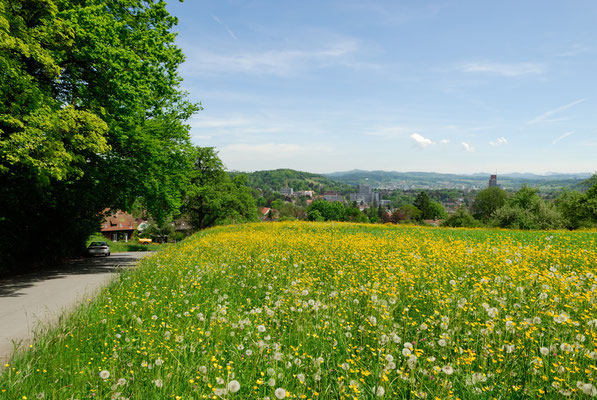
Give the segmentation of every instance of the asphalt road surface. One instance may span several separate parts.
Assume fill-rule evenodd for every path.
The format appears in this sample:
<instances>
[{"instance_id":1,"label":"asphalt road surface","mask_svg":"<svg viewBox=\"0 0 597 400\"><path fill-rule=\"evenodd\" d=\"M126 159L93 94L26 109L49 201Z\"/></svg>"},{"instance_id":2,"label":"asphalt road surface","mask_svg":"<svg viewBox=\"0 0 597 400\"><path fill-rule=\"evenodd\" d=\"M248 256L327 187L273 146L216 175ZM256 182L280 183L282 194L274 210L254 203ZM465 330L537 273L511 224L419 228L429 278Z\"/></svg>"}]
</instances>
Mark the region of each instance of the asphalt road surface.
<instances>
[{"instance_id":1,"label":"asphalt road surface","mask_svg":"<svg viewBox=\"0 0 597 400\"><path fill-rule=\"evenodd\" d=\"M137 260L152 252L128 252L126 253L116 253L106 257L89 258L72 261L65 265L55 269L20 276L5 280L0 280L0 371L10 358L14 350L18 348L28 347L36 329L54 323L63 313L67 312L86 299L91 297L103 286L108 283L121 268L127 268L133 266Z\"/></svg>"}]
</instances>

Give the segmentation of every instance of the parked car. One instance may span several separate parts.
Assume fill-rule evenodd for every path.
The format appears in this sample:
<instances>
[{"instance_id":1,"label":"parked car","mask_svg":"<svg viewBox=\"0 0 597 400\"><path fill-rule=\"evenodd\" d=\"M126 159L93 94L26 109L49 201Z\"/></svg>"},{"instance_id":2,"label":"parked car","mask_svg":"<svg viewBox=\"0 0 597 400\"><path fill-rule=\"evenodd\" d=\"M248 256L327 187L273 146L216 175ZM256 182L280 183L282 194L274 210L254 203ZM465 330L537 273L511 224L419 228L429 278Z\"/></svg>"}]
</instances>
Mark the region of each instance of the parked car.
<instances>
[{"instance_id":1,"label":"parked car","mask_svg":"<svg viewBox=\"0 0 597 400\"><path fill-rule=\"evenodd\" d=\"M106 242L92 242L89 246L87 250L87 252L89 256L93 256L97 255L108 256L110 255L110 248Z\"/></svg>"}]
</instances>

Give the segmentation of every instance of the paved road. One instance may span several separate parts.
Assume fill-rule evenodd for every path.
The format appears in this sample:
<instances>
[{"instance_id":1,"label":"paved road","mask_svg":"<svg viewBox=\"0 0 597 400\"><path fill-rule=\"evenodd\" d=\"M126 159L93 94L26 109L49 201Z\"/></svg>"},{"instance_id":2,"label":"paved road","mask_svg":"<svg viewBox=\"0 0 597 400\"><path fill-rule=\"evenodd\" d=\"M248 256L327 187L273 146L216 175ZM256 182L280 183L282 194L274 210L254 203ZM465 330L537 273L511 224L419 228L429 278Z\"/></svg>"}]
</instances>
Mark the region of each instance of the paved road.
<instances>
[{"instance_id":1,"label":"paved road","mask_svg":"<svg viewBox=\"0 0 597 400\"><path fill-rule=\"evenodd\" d=\"M151 253L147 252L129 252L127 253L117 253L107 257L90 258L72 261L66 265L56 269L24 275L7 280L0 280L0 370L9 359L16 346L23 347L27 346L33 337L33 333L37 326L55 322L62 313L67 311L95 293L98 289L109 282L119 268L134 265L137 260Z\"/></svg>"}]
</instances>

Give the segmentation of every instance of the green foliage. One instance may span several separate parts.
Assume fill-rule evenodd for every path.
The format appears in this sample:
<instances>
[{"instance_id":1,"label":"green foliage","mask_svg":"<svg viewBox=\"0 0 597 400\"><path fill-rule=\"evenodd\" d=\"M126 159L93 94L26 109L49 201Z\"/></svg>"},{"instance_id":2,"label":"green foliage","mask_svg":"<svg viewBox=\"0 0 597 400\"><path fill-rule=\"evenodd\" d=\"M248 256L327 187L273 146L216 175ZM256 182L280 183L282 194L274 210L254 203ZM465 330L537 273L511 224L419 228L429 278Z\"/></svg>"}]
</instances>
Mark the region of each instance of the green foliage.
<instances>
[{"instance_id":1,"label":"green foliage","mask_svg":"<svg viewBox=\"0 0 597 400\"><path fill-rule=\"evenodd\" d=\"M420 219L431 219L434 217L432 208L431 207L429 195L425 191L421 191L417 196L413 204L421 211Z\"/></svg>"},{"instance_id":2,"label":"green foliage","mask_svg":"<svg viewBox=\"0 0 597 400\"><path fill-rule=\"evenodd\" d=\"M322 200L316 200L309 206L307 210L308 220L312 221L316 221L320 216L325 221L344 221L346 218L346 207L342 203L338 202L329 202Z\"/></svg>"},{"instance_id":3,"label":"green foliage","mask_svg":"<svg viewBox=\"0 0 597 400\"><path fill-rule=\"evenodd\" d=\"M366 216L367 216L369 222L374 223L376 223L380 221L379 211L378 207L369 207L366 212Z\"/></svg>"},{"instance_id":4,"label":"green foliage","mask_svg":"<svg viewBox=\"0 0 597 400\"><path fill-rule=\"evenodd\" d=\"M194 167L190 179L183 211L188 215L191 225L196 229L204 229L215 225L237 223L257 220L256 204L250 190L245 184L245 179L243 175L238 175L233 179L224 171L222 162L217 156L216 151L211 147L199 148L195 149Z\"/></svg>"},{"instance_id":5,"label":"green foliage","mask_svg":"<svg viewBox=\"0 0 597 400\"><path fill-rule=\"evenodd\" d=\"M165 2L130 0L82 1L68 0L2 0L0 4L0 171L0 257L1 273L46 258L56 258L81 252L87 236L98 230L102 210L107 208L128 210L137 201L158 220L164 220L180 206L182 189L185 185L190 145L188 129L181 123L199 108L186 102L179 86L178 66L185 58L174 44L176 19L168 14Z\"/></svg>"},{"instance_id":6,"label":"green foliage","mask_svg":"<svg viewBox=\"0 0 597 400\"><path fill-rule=\"evenodd\" d=\"M447 217L448 215L445 209L441 203L436 201L431 200L429 204L431 211L432 218L443 219Z\"/></svg>"},{"instance_id":7,"label":"green foliage","mask_svg":"<svg viewBox=\"0 0 597 400\"><path fill-rule=\"evenodd\" d=\"M492 224L498 227L512 229L557 229L563 227L564 223L562 216L552 204L546 202L539 197L536 190L525 186L518 190L507 202L504 206L495 211L492 218Z\"/></svg>"},{"instance_id":8,"label":"green foliage","mask_svg":"<svg viewBox=\"0 0 597 400\"><path fill-rule=\"evenodd\" d=\"M469 228L481 226L481 223L472 216L465 207L460 207L455 213L449 216L443 221L441 225L445 227L469 227Z\"/></svg>"},{"instance_id":9,"label":"green foliage","mask_svg":"<svg viewBox=\"0 0 597 400\"><path fill-rule=\"evenodd\" d=\"M569 229L588 228L597 224L597 174L595 174L582 185L588 189L583 193L576 191L564 191L555 201L557 208L564 218L566 227Z\"/></svg>"},{"instance_id":10,"label":"green foliage","mask_svg":"<svg viewBox=\"0 0 597 400\"><path fill-rule=\"evenodd\" d=\"M420 210L416 206L409 204L405 204L394 210L390 218L390 222L397 223L405 222L420 221L422 218L422 214Z\"/></svg>"},{"instance_id":11,"label":"green foliage","mask_svg":"<svg viewBox=\"0 0 597 400\"><path fill-rule=\"evenodd\" d=\"M494 212L505 205L508 197L508 195L506 191L498 187L489 187L478 192L475 197L472 206L473 216L477 219L486 222L489 220Z\"/></svg>"},{"instance_id":12,"label":"green foliage","mask_svg":"<svg viewBox=\"0 0 597 400\"><path fill-rule=\"evenodd\" d=\"M322 193L326 191L338 191L344 194L349 193L355 189L348 185L334 181L322 175L288 169L278 169L276 170L267 170L254 172L245 174L247 178L247 186L265 191L278 191L286 187L292 188L296 191L307 190L312 190L318 193ZM239 172L233 172L230 176L236 176Z\"/></svg>"}]
</instances>

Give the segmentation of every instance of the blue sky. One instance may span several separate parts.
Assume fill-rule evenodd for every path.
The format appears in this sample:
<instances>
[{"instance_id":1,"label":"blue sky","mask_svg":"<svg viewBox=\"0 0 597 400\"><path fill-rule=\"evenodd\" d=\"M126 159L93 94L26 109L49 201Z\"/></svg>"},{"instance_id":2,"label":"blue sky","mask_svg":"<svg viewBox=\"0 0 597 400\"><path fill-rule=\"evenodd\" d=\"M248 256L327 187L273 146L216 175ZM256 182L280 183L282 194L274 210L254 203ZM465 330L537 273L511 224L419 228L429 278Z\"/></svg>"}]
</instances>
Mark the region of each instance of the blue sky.
<instances>
[{"instance_id":1,"label":"blue sky","mask_svg":"<svg viewBox=\"0 0 597 400\"><path fill-rule=\"evenodd\" d=\"M183 3L169 0L167 9L179 19L177 43L188 58L180 69L184 87L192 101L201 102L205 109L190 120L192 139L198 146L214 146L228 169L244 171L289 168L313 172L329 172L355 169L460 173L493 172L597 172L597 1L577 1L311 1L187 0Z\"/></svg>"}]
</instances>

